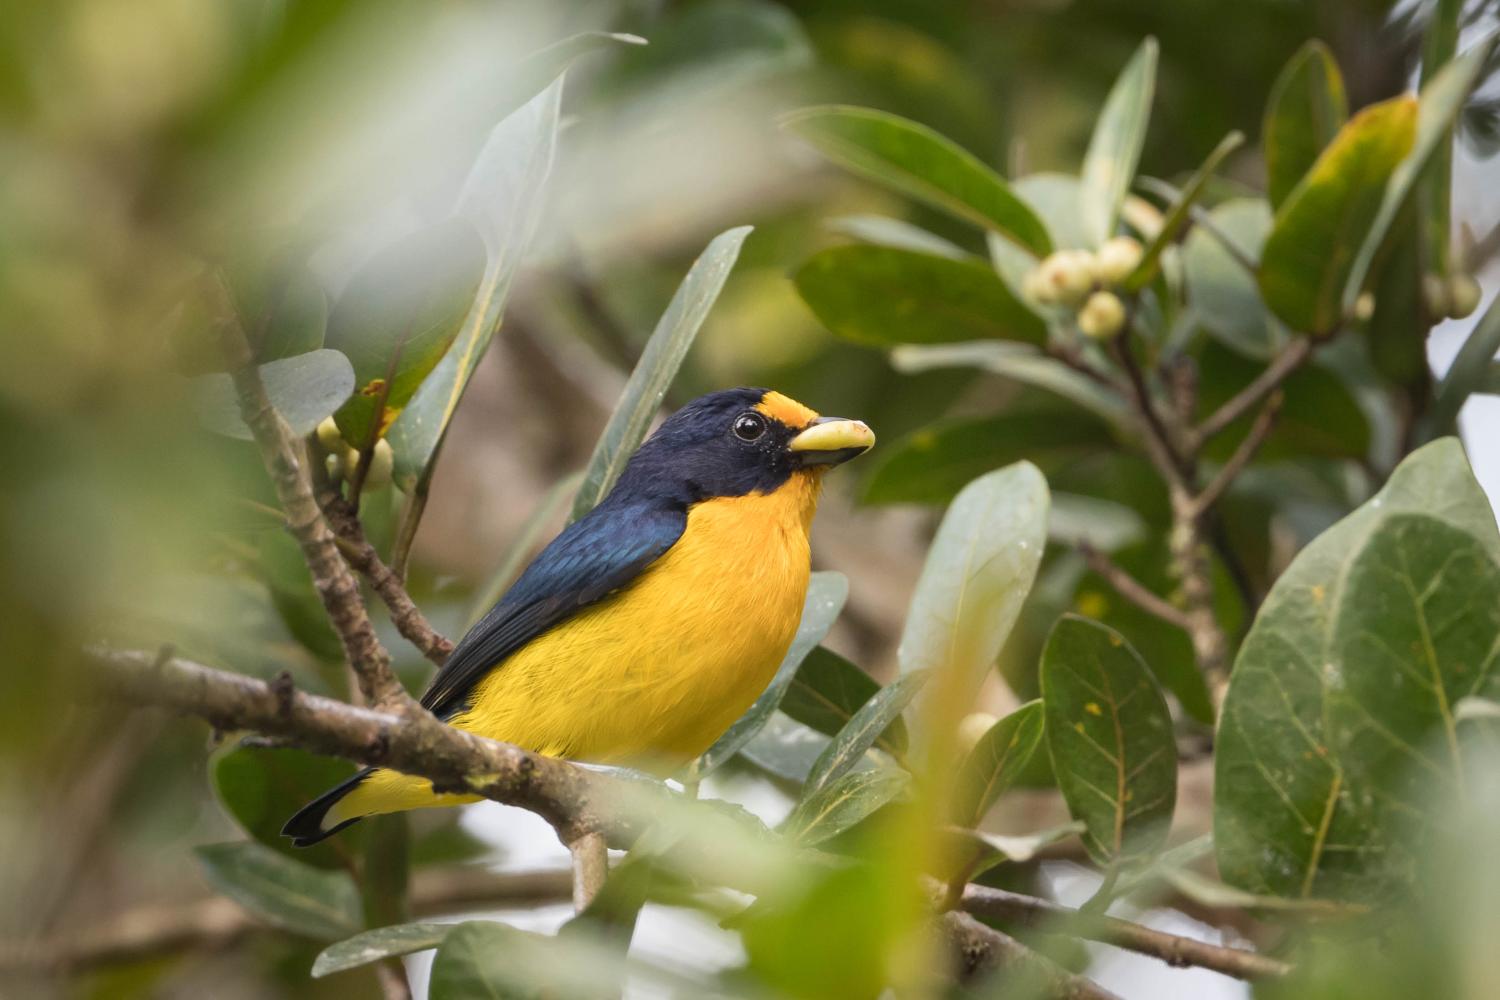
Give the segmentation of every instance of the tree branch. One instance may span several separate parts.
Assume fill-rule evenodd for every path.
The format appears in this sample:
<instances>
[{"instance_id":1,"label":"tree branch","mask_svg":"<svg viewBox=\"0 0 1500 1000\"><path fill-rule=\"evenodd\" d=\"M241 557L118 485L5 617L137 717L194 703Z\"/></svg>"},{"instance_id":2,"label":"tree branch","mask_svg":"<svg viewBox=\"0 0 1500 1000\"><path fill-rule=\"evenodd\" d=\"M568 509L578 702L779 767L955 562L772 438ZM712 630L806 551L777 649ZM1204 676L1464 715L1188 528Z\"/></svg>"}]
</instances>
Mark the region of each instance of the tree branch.
<instances>
[{"instance_id":1,"label":"tree branch","mask_svg":"<svg viewBox=\"0 0 1500 1000\"><path fill-rule=\"evenodd\" d=\"M1276 389L1292 374L1311 358L1314 342L1311 338L1303 337L1292 342L1253 380L1203 421L1192 435L1193 451L1201 448L1204 442L1221 432L1245 414L1263 398Z\"/></svg>"},{"instance_id":2,"label":"tree branch","mask_svg":"<svg viewBox=\"0 0 1500 1000\"><path fill-rule=\"evenodd\" d=\"M1112 916L1086 914L1053 902L998 889L969 884L965 889L959 906L968 913L989 918L1010 921L1048 933L1059 933L1077 936L1158 958L1175 967L1196 966L1245 980L1285 976L1291 967L1282 961L1248 950L1216 945L1163 932Z\"/></svg>"},{"instance_id":3,"label":"tree branch","mask_svg":"<svg viewBox=\"0 0 1500 1000\"><path fill-rule=\"evenodd\" d=\"M445 664L454 647L454 643L436 631L410 596L401 580L392 569L385 564L366 536L358 516L331 487L325 489L319 488L317 498L339 540L341 552L350 565L370 582L372 588L384 603L397 630L428 659L438 666Z\"/></svg>"},{"instance_id":4,"label":"tree branch","mask_svg":"<svg viewBox=\"0 0 1500 1000\"><path fill-rule=\"evenodd\" d=\"M1045 988L1043 995L1061 1000L1121 1000L1118 996L1084 977L1069 972L1008 935L987 926L967 913L952 911L943 915L941 920L959 963L960 978L967 979L991 973L1005 974L1029 985Z\"/></svg>"},{"instance_id":5,"label":"tree branch","mask_svg":"<svg viewBox=\"0 0 1500 1000\"><path fill-rule=\"evenodd\" d=\"M598 831L614 842L628 844L637 831L637 824L614 808L599 806L615 782L569 763L459 730L418 709L398 715L360 707L296 690L285 673L272 682L214 669L174 657L157 662L152 653L90 649L86 655L98 669L98 689L132 703L164 707L203 718L223 731L250 729L272 736L288 737L311 752L343 757L366 765L387 767L432 781L435 791L477 795L538 813L552 825L564 843L570 843L585 832Z\"/></svg>"},{"instance_id":6,"label":"tree branch","mask_svg":"<svg viewBox=\"0 0 1500 1000\"><path fill-rule=\"evenodd\" d=\"M1198 493L1193 502L1194 516L1200 518L1220 500L1234 481L1262 446L1274 427L1284 401L1284 394L1278 388L1270 395L1249 431L1223 466L1205 488Z\"/></svg>"},{"instance_id":7,"label":"tree branch","mask_svg":"<svg viewBox=\"0 0 1500 1000\"><path fill-rule=\"evenodd\" d=\"M1173 626L1186 631L1189 627L1188 619L1183 610L1171 604L1147 588L1102 552L1086 540L1079 540L1077 549L1092 571L1104 579L1121 595L1145 611Z\"/></svg>"},{"instance_id":8,"label":"tree branch","mask_svg":"<svg viewBox=\"0 0 1500 1000\"><path fill-rule=\"evenodd\" d=\"M572 894L575 910L581 913L591 904L608 878L609 864L607 845L603 837L598 833L586 832L567 845L572 856L573 870L573 881Z\"/></svg>"},{"instance_id":9,"label":"tree branch","mask_svg":"<svg viewBox=\"0 0 1500 1000\"><path fill-rule=\"evenodd\" d=\"M356 678L365 701L372 706L398 707L411 702L391 667L389 656L379 641L359 593L358 584L339 553L335 538L313 494L304 443L296 438L271 403L244 333L236 317L226 309L221 331L223 346L238 396L241 416L252 432L287 519L287 526L300 546L320 599L341 642L347 661ZM233 301L224 288L224 302Z\"/></svg>"}]
</instances>

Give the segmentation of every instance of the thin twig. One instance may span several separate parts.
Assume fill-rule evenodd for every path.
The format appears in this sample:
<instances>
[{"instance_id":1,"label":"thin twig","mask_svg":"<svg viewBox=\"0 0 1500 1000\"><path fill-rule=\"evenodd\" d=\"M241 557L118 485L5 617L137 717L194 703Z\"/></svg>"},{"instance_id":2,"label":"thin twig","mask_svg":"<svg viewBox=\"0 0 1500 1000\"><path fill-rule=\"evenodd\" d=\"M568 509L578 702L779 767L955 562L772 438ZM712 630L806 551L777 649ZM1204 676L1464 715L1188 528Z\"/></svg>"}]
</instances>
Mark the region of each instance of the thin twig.
<instances>
[{"instance_id":1,"label":"thin twig","mask_svg":"<svg viewBox=\"0 0 1500 1000\"><path fill-rule=\"evenodd\" d=\"M1311 358L1314 344L1311 338L1302 337L1293 341L1250 383L1223 404L1200 424L1191 437L1194 451L1200 448L1204 442L1221 432L1247 413L1265 397L1275 390L1293 373Z\"/></svg>"},{"instance_id":2,"label":"thin twig","mask_svg":"<svg viewBox=\"0 0 1500 1000\"><path fill-rule=\"evenodd\" d=\"M304 446L273 407L239 321L227 308L221 327L223 347L237 393L242 418L251 430L284 512L288 529L299 543L317 591L367 703L378 706L399 706L410 700L391 667L389 656L380 642L361 599L358 584L338 551L335 537L313 495ZM231 301L226 287L223 301Z\"/></svg>"},{"instance_id":3,"label":"thin twig","mask_svg":"<svg viewBox=\"0 0 1500 1000\"><path fill-rule=\"evenodd\" d=\"M1135 406L1144 426L1144 439L1149 456L1170 486L1182 487L1186 482L1189 471L1189 464L1175 446L1171 434L1158 414L1143 373L1128 343L1131 322L1129 316L1120 334L1110 341L1112 351L1126 374L1133 392Z\"/></svg>"},{"instance_id":4,"label":"thin twig","mask_svg":"<svg viewBox=\"0 0 1500 1000\"><path fill-rule=\"evenodd\" d=\"M386 606L392 622L400 633L436 665L443 666L454 647L454 643L436 631L410 596L400 578L383 561L364 533L362 524L350 505L331 488L319 491L318 498L338 538L340 551L351 566L365 577Z\"/></svg>"},{"instance_id":5,"label":"thin twig","mask_svg":"<svg viewBox=\"0 0 1500 1000\"><path fill-rule=\"evenodd\" d=\"M1049 901L989 887L969 885L965 890L960 904L965 911L978 916L1009 921L1046 932L1077 936L1158 958L1175 967L1196 966L1245 980L1285 976L1291 967L1282 961L1249 950L1217 945L1163 932L1122 919L1105 915L1090 915Z\"/></svg>"},{"instance_id":6,"label":"thin twig","mask_svg":"<svg viewBox=\"0 0 1500 1000\"><path fill-rule=\"evenodd\" d=\"M1122 596L1141 609L1171 625L1185 631L1188 627L1188 622L1184 612L1147 588L1111 559L1107 554L1096 548L1086 540L1079 540L1077 550L1091 569L1108 583Z\"/></svg>"},{"instance_id":7,"label":"thin twig","mask_svg":"<svg viewBox=\"0 0 1500 1000\"><path fill-rule=\"evenodd\" d=\"M603 837L595 832L586 832L568 845L572 857L573 871L573 882L572 893L575 910L581 913L592 903L607 879L609 870L607 845Z\"/></svg>"},{"instance_id":8,"label":"thin twig","mask_svg":"<svg viewBox=\"0 0 1500 1000\"><path fill-rule=\"evenodd\" d=\"M1199 492L1194 500L1194 516L1200 518L1224 496L1228 489L1262 446L1274 427L1284 400L1284 395L1278 388L1269 396L1252 426L1230 457L1204 489Z\"/></svg>"}]
</instances>

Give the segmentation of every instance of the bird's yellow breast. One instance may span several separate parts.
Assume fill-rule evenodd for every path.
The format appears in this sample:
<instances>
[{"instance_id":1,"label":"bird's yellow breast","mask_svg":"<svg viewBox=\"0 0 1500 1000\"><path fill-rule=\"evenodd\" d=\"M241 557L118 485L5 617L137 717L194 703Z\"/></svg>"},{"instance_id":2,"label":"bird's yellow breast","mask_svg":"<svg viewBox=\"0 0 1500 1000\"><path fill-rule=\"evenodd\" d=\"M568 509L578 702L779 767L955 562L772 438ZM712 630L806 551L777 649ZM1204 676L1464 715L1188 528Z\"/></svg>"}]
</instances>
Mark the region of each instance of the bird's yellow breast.
<instances>
[{"instance_id":1,"label":"bird's yellow breast","mask_svg":"<svg viewBox=\"0 0 1500 1000\"><path fill-rule=\"evenodd\" d=\"M551 755L602 763L625 763L660 771L672 770L701 753L741 715L768 684L798 628L810 571L808 533L822 479L816 472L799 472L774 493L708 500L690 507L684 532L668 552L623 589L543 634L509 657L477 685L470 709L452 719L454 725Z\"/></svg>"}]
</instances>

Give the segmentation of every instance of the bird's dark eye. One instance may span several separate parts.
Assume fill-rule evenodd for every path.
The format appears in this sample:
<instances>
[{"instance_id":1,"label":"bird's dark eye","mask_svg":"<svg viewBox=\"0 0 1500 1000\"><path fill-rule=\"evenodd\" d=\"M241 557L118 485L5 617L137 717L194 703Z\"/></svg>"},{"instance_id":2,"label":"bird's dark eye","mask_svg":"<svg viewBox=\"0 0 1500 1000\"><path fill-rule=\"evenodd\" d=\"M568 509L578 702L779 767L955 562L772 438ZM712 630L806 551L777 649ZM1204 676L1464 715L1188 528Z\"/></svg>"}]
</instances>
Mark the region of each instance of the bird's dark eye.
<instances>
[{"instance_id":1,"label":"bird's dark eye","mask_svg":"<svg viewBox=\"0 0 1500 1000\"><path fill-rule=\"evenodd\" d=\"M732 426L733 433L740 439L747 442L757 440L765 433L767 426L765 418L755 412L745 412L736 417Z\"/></svg>"}]
</instances>

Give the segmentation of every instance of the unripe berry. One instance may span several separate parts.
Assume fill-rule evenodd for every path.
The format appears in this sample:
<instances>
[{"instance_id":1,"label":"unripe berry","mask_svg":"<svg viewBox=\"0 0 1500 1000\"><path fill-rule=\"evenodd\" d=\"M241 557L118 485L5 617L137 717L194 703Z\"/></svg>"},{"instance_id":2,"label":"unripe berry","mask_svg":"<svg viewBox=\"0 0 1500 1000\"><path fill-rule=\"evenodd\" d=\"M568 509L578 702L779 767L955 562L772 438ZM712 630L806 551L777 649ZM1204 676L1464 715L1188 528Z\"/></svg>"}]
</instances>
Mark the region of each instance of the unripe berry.
<instances>
[{"instance_id":1,"label":"unripe berry","mask_svg":"<svg viewBox=\"0 0 1500 1000\"><path fill-rule=\"evenodd\" d=\"M1051 305L1056 303L1056 298L1052 291L1051 287L1043 277L1041 265L1027 272L1022 283L1022 294L1025 299L1033 303L1041 305Z\"/></svg>"},{"instance_id":2,"label":"unripe berry","mask_svg":"<svg viewBox=\"0 0 1500 1000\"><path fill-rule=\"evenodd\" d=\"M1096 256L1096 269L1099 280L1108 285L1116 285L1124 281L1140 263L1143 255L1142 247L1138 241L1128 236L1117 236L1106 241L1098 250Z\"/></svg>"},{"instance_id":3,"label":"unripe berry","mask_svg":"<svg viewBox=\"0 0 1500 1000\"><path fill-rule=\"evenodd\" d=\"M1090 296L1078 315L1077 321L1079 329L1086 336L1096 339L1105 339L1118 333L1123 325L1125 317L1124 305L1117 296L1109 292L1097 292Z\"/></svg>"},{"instance_id":4,"label":"unripe berry","mask_svg":"<svg viewBox=\"0 0 1500 1000\"><path fill-rule=\"evenodd\" d=\"M342 435L333 417L329 416L322 421L316 429L316 438L323 449L331 454L336 454L344 445Z\"/></svg>"},{"instance_id":5,"label":"unripe berry","mask_svg":"<svg viewBox=\"0 0 1500 1000\"><path fill-rule=\"evenodd\" d=\"M1080 250L1064 250L1053 253L1043 261L1040 267L1040 280L1046 287L1051 300L1067 305L1073 305L1083 300L1095 283L1093 254Z\"/></svg>"},{"instance_id":6,"label":"unripe berry","mask_svg":"<svg viewBox=\"0 0 1500 1000\"><path fill-rule=\"evenodd\" d=\"M394 456L392 446L384 439L380 439L375 445L365 480L365 488L370 489L380 489L391 482L394 464Z\"/></svg>"},{"instance_id":7,"label":"unripe berry","mask_svg":"<svg viewBox=\"0 0 1500 1000\"><path fill-rule=\"evenodd\" d=\"M1448 295L1449 315L1453 318L1464 318L1472 314L1478 306L1482 295L1481 288L1472 275L1461 273L1455 273L1449 279L1447 289Z\"/></svg>"},{"instance_id":8,"label":"unripe berry","mask_svg":"<svg viewBox=\"0 0 1500 1000\"><path fill-rule=\"evenodd\" d=\"M983 712L977 712L964 716L959 725L957 735L957 742L960 750L965 753L969 752L995 724L998 720L995 715Z\"/></svg>"},{"instance_id":9,"label":"unripe berry","mask_svg":"<svg viewBox=\"0 0 1500 1000\"><path fill-rule=\"evenodd\" d=\"M1376 304L1375 297L1372 292L1367 291L1362 293L1356 298L1353 308L1353 314L1355 319L1360 322L1367 322L1373 317Z\"/></svg>"}]
</instances>

